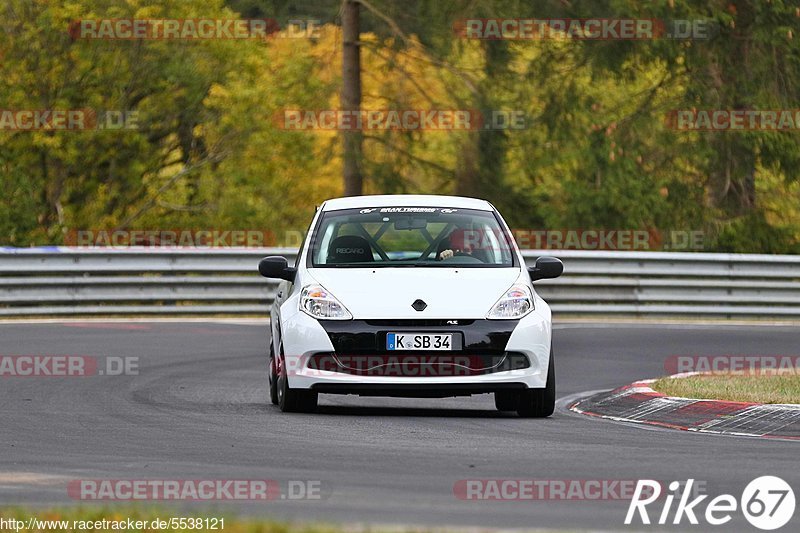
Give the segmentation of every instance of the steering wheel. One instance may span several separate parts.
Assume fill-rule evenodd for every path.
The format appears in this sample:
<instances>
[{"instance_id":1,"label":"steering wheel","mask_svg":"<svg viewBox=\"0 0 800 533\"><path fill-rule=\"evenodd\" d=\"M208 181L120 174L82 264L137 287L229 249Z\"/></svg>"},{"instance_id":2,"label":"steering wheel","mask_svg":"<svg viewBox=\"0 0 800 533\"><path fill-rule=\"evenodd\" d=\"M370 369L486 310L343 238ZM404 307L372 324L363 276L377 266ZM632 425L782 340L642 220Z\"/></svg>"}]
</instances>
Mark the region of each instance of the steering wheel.
<instances>
[{"instance_id":1,"label":"steering wheel","mask_svg":"<svg viewBox=\"0 0 800 533\"><path fill-rule=\"evenodd\" d=\"M442 260L442 262L449 262L461 264L483 264L483 261L469 254L462 252L457 252L451 257Z\"/></svg>"}]
</instances>

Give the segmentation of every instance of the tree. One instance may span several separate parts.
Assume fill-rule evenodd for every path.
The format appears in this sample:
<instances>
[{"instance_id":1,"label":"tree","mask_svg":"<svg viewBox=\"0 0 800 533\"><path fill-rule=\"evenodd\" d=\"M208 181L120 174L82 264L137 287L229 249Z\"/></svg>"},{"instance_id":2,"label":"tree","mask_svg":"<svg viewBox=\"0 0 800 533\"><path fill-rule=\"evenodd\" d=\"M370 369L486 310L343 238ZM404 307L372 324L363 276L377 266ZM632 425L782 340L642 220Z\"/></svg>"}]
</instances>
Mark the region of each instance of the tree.
<instances>
[{"instance_id":1,"label":"tree","mask_svg":"<svg viewBox=\"0 0 800 533\"><path fill-rule=\"evenodd\" d=\"M344 0L342 6L342 77L341 108L343 112L359 113L361 108L360 24L360 6L357 0ZM344 192L346 196L360 195L363 191L363 180L361 171L362 147L362 133L357 130L347 130L342 132L343 146L343 168Z\"/></svg>"}]
</instances>

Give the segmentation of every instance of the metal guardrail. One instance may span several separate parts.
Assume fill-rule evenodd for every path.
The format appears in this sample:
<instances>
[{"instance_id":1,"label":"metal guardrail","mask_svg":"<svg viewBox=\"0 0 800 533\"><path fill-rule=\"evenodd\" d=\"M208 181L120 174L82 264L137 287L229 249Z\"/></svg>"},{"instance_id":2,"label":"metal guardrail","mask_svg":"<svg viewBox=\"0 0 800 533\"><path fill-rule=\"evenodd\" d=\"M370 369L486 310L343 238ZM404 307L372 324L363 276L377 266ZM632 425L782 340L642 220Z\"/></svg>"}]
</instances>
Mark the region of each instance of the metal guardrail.
<instances>
[{"instance_id":1,"label":"metal guardrail","mask_svg":"<svg viewBox=\"0 0 800 533\"><path fill-rule=\"evenodd\" d=\"M276 284L257 275L257 261L265 255L285 255L293 262L296 249L155 249L151 248L91 249L52 247L48 248L0 249L0 316L181 315L267 315ZM527 250L523 254L530 264L540 255L555 255L565 262L565 274L560 279L537 282L537 289L558 315L695 316L720 317L800 317L800 256L688 253Z\"/></svg>"}]
</instances>

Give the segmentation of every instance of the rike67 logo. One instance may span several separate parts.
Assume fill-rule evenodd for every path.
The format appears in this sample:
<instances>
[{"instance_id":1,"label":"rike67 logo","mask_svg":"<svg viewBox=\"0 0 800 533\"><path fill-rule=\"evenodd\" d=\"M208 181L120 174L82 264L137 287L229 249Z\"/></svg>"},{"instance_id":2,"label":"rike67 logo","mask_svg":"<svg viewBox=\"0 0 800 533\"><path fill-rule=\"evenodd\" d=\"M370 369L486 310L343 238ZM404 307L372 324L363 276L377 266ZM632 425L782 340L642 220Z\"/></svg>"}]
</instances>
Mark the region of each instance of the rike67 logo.
<instances>
[{"instance_id":1,"label":"rike67 logo","mask_svg":"<svg viewBox=\"0 0 800 533\"><path fill-rule=\"evenodd\" d=\"M669 492L663 500L663 506L659 513L656 505L651 505L661 498L662 486L657 480L639 480L625 519L625 525L633 524L637 512L642 524L652 524L648 506L658 514L655 523L662 525L668 524L679 525L684 519L695 526L700 523L698 516L710 525L718 526L726 524L732 520L734 513L740 510L748 522L753 526L762 530L775 530L787 524L792 518L795 508L795 495L790 485L781 478L773 476L762 476L751 481L744 490L739 501L731 494L718 495L706 503L705 512L701 512L701 504L709 495L700 495L690 500L695 479L689 479L684 483L674 481L669 484ZM673 512L673 503L677 496L678 502Z\"/></svg>"}]
</instances>

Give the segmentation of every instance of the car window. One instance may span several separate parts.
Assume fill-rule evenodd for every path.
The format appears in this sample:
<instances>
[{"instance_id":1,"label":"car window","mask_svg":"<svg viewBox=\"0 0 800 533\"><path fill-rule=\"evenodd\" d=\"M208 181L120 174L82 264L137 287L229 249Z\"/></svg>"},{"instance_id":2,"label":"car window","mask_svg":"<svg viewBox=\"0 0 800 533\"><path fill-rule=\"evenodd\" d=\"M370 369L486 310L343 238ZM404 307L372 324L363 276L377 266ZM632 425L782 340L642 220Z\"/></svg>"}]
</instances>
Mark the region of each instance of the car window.
<instances>
[{"instance_id":1,"label":"car window","mask_svg":"<svg viewBox=\"0 0 800 533\"><path fill-rule=\"evenodd\" d=\"M309 262L312 267L372 267L393 266L506 267L514 265L510 236L502 228L496 215L489 211L449 208L385 207L378 208L337 210L323 213L314 231Z\"/></svg>"}]
</instances>

